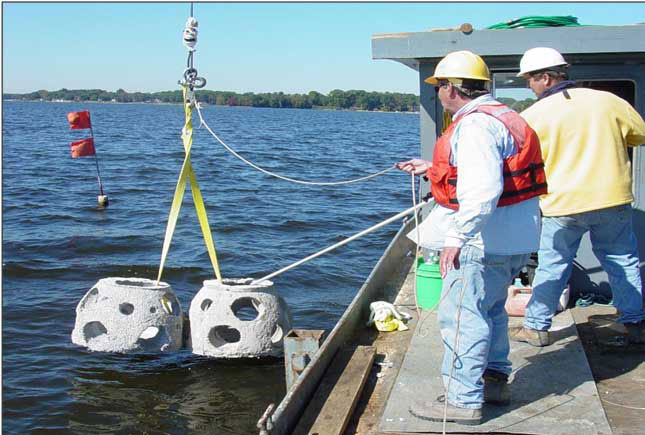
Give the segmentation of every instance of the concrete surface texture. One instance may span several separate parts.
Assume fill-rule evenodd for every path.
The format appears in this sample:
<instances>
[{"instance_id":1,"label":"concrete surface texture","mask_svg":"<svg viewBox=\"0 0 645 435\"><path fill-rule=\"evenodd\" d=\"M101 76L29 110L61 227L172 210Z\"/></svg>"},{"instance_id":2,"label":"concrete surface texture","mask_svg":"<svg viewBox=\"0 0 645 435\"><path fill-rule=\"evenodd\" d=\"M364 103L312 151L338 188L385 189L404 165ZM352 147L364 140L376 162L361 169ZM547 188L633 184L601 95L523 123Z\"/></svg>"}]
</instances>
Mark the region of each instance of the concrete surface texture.
<instances>
[{"instance_id":1,"label":"concrete surface texture","mask_svg":"<svg viewBox=\"0 0 645 435\"><path fill-rule=\"evenodd\" d=\"M190 341L186 346L196 354L225 358L234 358L276 356L283 355L283 337L291 328L291 317L288 307L282 298L277 295L271 281L264 281L251 285L252 279L226 279L221 282L214 280L207 280L191 302L189 313L190 323Z\"/></svg>"},{"instance_id":2,"label":"concrete surface texture","mask_svg":"<svg viewBox=\"0 0 645 435\"><path fill-rule=\"evenodd\" d=\"M172 352L182 348L183 315L181 307L172 289L167 283L141 278L127 278L112 277L99 280L83 297L76 308L76 320L71 342L94 351L129 353L140 352Z\"/></svg>"}]
</instances>

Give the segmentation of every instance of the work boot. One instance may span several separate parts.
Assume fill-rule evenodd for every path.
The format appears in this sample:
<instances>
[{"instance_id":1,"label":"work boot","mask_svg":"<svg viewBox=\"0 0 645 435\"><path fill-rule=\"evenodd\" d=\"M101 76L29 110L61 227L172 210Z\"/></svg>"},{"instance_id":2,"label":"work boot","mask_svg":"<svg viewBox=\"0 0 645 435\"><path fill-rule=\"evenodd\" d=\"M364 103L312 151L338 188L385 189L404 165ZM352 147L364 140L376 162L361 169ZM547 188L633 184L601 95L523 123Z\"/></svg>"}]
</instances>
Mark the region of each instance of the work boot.
<instances>
[{"instance_id":1,"label":"work boot","mask_svg":"<svg viewBox=\"0 0 645 435\"><path fill-rule=\"evenodd\" d=\"M425 420L438 422L442 422L444 418L445 396L441 395L434 400L414 400L408 411L416 417ZM477 425L481 424L482 416L482 409L475 409L458 407L448 403L447 408L446 421L464 425Z\"/></svg>"},{"instance_id":2,"label":"work boot","mask_svg":"<svg viewBox=\"0 0 645 435\"><path fill-rule=\"evenodd\" d=\"M627 344L645 344L645 335L643 329L643 321L635 323L625 323L624 325L627 331L627 337L626 335Z\"/></svg>"},{"instance_id":3,"label":"work boot","mask_svg":"<svg viewBox=\"0 0 645 435\"><path fill-rule=\"evenodd\" d=\"M495 405L506 405L510 404L511 398L510 390L508 382L508 375L491 369L486 369L483 376L484 388L484 402Z\"/></svg>"},{"instance_id":4,"label":"work boot","mask_svg":"<svg viewBox=\"0 0 645 435\"><path fill-rule=\"evenodd\" d=\"M525 342L533 346L538 347L543 347L549 345L549 335L548 331L541 331L528 328L521 326L519 327L513 327L509 328L509 339L513 341L520 342Z\"/></svg>"}]
</instances>

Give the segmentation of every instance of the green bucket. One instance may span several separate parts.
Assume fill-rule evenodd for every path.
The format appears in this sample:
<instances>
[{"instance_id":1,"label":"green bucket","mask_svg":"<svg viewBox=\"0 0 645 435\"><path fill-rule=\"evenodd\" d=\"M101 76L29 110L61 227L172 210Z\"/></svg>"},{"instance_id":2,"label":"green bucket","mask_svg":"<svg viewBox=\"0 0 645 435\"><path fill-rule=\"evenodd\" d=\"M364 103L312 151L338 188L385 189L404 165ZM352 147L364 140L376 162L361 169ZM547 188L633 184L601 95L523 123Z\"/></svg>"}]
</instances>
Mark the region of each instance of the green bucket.
<instances>
[{"instance_id":1,"label":"green bucket","mask_svg":"<svg viewBox=\"0 0 645 435\"><path fill-rule=\"evenodd\" d=\"M440 300L442 288L442 280L438 263L434 263L426 264L422 258L418 258L418 263L416 289L417 304L420 309L429 310L433 309Z\"/></svg>"}]
</instances>

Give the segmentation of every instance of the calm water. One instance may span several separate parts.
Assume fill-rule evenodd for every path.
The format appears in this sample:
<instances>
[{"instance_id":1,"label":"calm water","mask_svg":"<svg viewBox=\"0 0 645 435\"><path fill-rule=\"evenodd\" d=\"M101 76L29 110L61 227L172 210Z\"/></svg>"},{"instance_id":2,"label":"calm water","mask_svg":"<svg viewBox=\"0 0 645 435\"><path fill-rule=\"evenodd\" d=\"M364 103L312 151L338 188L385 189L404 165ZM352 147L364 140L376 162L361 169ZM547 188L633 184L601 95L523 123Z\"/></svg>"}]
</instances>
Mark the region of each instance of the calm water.
<instances>
[{"instance_id":1,"label":"calm water","mask_svg":"<svg viewBox=\"0 0 645 435\"><path fill-rule=\"evenodd\" d=\"M139 105L3 102L2 163L2 297L3 432L8 433L172 433L256 434L255 424L270 402L279 402L285 392L282 361L217 361L184 351L170 355L126 355L90 352L71 343L77 302L101 277L156 277L169 209L184 153L179 134L183 124L183 108L177 105ZM261 277L385 219L411 205L410 177L397 170L364 182L337 187L303 186L269 177L239 162L203 129L196 131L191 159L205 200L223 277ZM418 116L406 114L210 107L202 111L211 128L227 143L256 164L289 177L319 181L345 180L381 171L400 159L418 154ZM400 225L395 223L274 278L275 287L290 306L296 328L331 329L365 279ZM203 280L214 278L190 196L187 191L162 278L173 287L185 312ZM67 143L84 137L84 132L68 130L66 112L91 110L101 174L111 204L105 211L97 208L96 168L93 158L71 159Z\"/></svg>"}]
</instances>

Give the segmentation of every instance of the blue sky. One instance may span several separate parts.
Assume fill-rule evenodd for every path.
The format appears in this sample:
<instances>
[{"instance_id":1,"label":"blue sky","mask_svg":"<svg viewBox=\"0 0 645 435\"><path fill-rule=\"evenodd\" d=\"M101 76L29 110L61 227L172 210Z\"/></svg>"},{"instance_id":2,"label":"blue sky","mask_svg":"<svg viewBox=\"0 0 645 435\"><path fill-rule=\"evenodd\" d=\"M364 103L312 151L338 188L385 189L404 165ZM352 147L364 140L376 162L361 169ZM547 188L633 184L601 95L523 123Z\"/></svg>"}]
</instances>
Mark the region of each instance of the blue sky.
<instances>
[{"instance_id":1,"label":"blue sky","mask_svg":"<svg viewBox=\"0 0 645 435\"><path fill-rule=\"evenodd\" d=\"M397 62L371 59L371 34L423 31L431 28L455 26L469 21L477 30L507 20L529 15L574 15L582 25L619 25L645 22L645 3L449 3L373 3L262 3L241 2L237 3L194 3L194 14L199 22L199 35L194 65L208 82L206 89L242 92L269 92L302 93L315 90L325 94L334 89L419 93L417 73ZM2 91L22 93L43 89L49 90L90 88L150 92L179 89L177 83L185 69L187 52L181 42L181 33L190 11L190 3L4 3L2 7Z\"/></svg>"}]
</instances>

